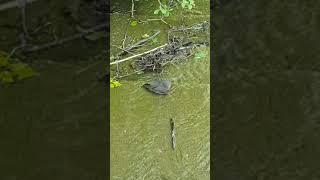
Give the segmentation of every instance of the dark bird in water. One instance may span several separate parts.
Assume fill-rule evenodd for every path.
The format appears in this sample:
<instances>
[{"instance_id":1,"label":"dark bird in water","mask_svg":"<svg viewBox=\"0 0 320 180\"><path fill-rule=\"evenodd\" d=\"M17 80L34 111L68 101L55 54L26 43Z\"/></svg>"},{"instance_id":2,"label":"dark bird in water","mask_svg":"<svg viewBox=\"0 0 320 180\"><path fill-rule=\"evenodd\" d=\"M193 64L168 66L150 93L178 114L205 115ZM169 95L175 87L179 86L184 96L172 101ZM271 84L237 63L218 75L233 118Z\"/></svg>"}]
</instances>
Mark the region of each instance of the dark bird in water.
<instances>
[{"instance_id":1,"label":"dark bird in water","mask_svg":"<svg viewBox=\"0 0 320 180\"><path fill-rule=\"evenodd\" d=\"M157 94L164 95L168 94L169 91L171 87L171 81L167 80L159 80L157 81L153 81L149 83L144 84L143 87L144 87L148 90Z\"/></svg>"}]
</instances>

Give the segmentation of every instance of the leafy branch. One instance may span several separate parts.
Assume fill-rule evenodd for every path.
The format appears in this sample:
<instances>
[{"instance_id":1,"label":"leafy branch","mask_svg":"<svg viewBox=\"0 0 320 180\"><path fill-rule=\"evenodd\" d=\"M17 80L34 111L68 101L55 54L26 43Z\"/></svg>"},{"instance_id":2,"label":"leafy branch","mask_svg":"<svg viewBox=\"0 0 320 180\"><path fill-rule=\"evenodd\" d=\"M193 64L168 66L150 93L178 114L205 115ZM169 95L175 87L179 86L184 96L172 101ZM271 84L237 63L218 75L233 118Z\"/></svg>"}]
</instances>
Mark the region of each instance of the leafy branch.
<instances>
[{"instance_id":1,"label":"leafy branch","mask_svg":"<svg viewBox=\"0 0 320 180\"><path fill-rule=\"evenodd\" d=\"M170 13L173 9L171 7L164 4L159 0L158 0L159 6L159 8L154 11L154 14L157 14L161 13L160 16L162 17L166 17L170 16ZM195 5L194 0L177 0L177 1L181 6L184 9L188 8L186 9L191 10L194 6L195 8Z\"/></svg>"}]
</instances>

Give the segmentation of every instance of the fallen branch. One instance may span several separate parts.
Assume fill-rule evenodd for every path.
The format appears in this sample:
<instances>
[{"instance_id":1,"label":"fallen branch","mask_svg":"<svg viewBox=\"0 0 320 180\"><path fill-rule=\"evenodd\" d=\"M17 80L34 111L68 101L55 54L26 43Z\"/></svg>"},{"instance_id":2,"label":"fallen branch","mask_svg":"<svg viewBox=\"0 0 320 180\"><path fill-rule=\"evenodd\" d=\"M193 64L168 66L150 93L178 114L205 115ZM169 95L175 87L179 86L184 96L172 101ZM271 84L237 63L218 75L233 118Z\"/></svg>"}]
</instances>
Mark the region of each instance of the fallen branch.
<instances>
[{"instance_id":1,"label":"fallen branch","mask_svg":"<svg viewBox=\"0 0 320 180\"><path fill-rule=\"evenodd\" d=\"M116 61L109 64L112 65L117 64L122 62L127 61L136 57L138 57L149 53L157 50L166 46L167 46L167 44L163 44L165 45L162 45L151 50L138 54L137 54L133 56L128 57L121 60Z\"/></svg>"},{"instance_id":2,"label":"fallen branch","mask_svg":"<svg viewBox=\"0 0 320 180\"><path fill-rule=\"evenodd\" d=\"M0 6L0 11L1 11L17 7L19 6L19 2L17 0L13 0L5 3L2 3ZM26 3L31 3L36 1L38 0L26 0Z\"/></svg>"},{"instance_id":3,"label":"fallen branch","mask_svg":"<svg viewBox=\"0 0 320 180\"><path fill-rule=\"evenodd\" d=\"M26 52L32 52L41 50L46 49L50 47L60 45L66 42L68 42L77 39L81 38L89 34L97 31L105 27L107 27L107 24L101 24L94 27L84 31L81 33L76 34L72 36L64 38L64 39L54 41L46 44L33 46L29 48L24 49L23 51Z\"/></svg>"},{"instance_id":4,"label":"fallen branch","mask_svg":"<svg viewBox=\"0 0 320 180\"><path fill-rule=\"evenodd\" d=\"M124 50L120 52L117 56L120 56L127 53L129 51L136 48L140 47L149 41L155 38L160 32L161 31L157 31L156 33L149 37L141 40L134 44L123 49Z\"/></svg>"}]
</instances>

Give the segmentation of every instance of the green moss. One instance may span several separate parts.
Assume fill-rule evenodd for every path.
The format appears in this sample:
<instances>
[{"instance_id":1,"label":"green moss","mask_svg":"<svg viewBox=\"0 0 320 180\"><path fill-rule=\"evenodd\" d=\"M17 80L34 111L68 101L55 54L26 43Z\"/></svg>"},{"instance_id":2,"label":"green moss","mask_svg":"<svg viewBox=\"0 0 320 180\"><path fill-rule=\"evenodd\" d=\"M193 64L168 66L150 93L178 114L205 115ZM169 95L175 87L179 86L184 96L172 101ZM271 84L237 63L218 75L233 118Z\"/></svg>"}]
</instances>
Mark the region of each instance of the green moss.
<instances>
[{"instance_id":1,"label":"green moss","mask_svg":"<svg viewBox=\"0 0 320 180\"><path fill-rule=\"evenodd\" d=\"M110 79L110 88L115 88L121 86L121 83L113 79Z\"/></svg>"}]
</instances>

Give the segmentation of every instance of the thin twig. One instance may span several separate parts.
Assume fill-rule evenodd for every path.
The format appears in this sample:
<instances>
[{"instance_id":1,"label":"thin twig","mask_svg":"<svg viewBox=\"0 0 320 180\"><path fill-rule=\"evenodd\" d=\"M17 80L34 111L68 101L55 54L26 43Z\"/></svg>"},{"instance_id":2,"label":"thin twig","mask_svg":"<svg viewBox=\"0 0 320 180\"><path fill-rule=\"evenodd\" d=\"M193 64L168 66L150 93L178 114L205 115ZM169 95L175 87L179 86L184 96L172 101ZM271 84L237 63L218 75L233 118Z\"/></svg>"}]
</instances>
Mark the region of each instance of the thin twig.
<instances>
[{"instance_id":1,"label":"thin twig","mask_svg":"<svg viewBox=\"0 0 320 180\"><path fill-rule=\"evenodd\" d=\"M17 3L20 3L16 1L18 0L11 0L13 1L6 2L1 4L0 7L0 11L1 11L17 7L20 5ZM38 1L36 0L26 0L26 3L31 3L35 1Z\"/></svg>"},{"instance_id":2,"label":"thin twig","mask_svg":"<svg viewBox=\"0 0 320 180\"><path fill-rule=\"evenodd\" d=\"M172 27L172 25L171 25L165 21L163 19L163 17L159 19L147 19L146 21L142 21L142 22L155 21L161 21L166 24L170 27Z\"/></svg>"},{"instance_id":3,"label":"thin twig","mask_svg":"<svg viewBox=\"0 0 320 180\"><path fill-rule=\"evenodd\" d=\"M127 30L126 32L122 43L122 47L124 50L125 46L125 42L127 37Z\"/></svg>"},{"instance_id":4,"label":"thin twig","mask_svg":"<svg viewBox=\"0 0 320 180\"><path fill-rule=\"evenodd\" d=\"M117 70L116 68L116 77L119 77L119 72L120 74L119 67L119 63L116 64L117 68L116 66Z\"/></svg>"},{"instance_id":5,"label":"thin twig","mask_svg":"<svg viewBox=\"0 0 320 180\"><path fill-rule=\"evenodd\" d=\"M126 34L125 32L124 38L122 42L122 48L125 49L125 45L127 38L128 29L130 25L128 22L126 29Z\"/></svg>"},{"instance_id":6,"label":"thin twig","mask_svg":"<svg viewBox=\"0 0 320 180\"><path fill-rule=\"evenodd\" d=\"M24 35L23 37L25 40L30 38L27 28L26 21L26 9L27 1L25 0L17 0L17 5L20 9L21 13L21 23L23 31L23 35Z\"/></svg>"},{"instance_id":7,"label":"thin twig","mask_svg":"<svg viewBox=\"0 0 320 180\"><path fill-rule=\"evenodd\" d=\"M132 0L131 14L132 19L134 16L134 0Z\"/></svg>"},{"instance_id":8,"label":"thin twig","mask_svg":"<svg viewBox=\"0 0 320 180\"><path fill-rule=\"evenodd\" d=\"M126 53L126 51L129 51L136 48L140 47L146 43L147 42L151 40L157 36L160 32L161 31L157 31L156 33L149 37L141 40L134 44L125 48L126 49L116 55L119 56L120 56Z\"/></svg>"},{"instance_id":9,"label":"thin twig","mask_svg":"<svg viewBox=\"0 0 320 180\"><path fill-rule=\"evenodd\" d=\"M118 79L126 77L134 74L140 73L143 72L139 70L137 71L133 71L135 72L131 73L121 76L117 76L116 78Z\"/></svg>"},{"instance_id":10,"label":"thin twig","mask_svg":"<svg viewBox=\"0 0 320 180\"><path fill-rule=\"evenodd\" d=\"M137 54L133 56L127 57L129 58L125 58L121 60L120 60L110 63L110 65L112 65L120 63L134 58L137 57L144 55L159 49L164 47L168 45L167 44L163 44L165 45L162 45L151 50L138 54Z\"/></svg>"},{"instance_id":11,"label":"thin twig","mask_svg":"<svg viewBox=\"0 0 320 180\"><path fill-rule=\"evenodd\" d=\"M76 75L78 75L86 71L92 67L102 62L102 60L101 60L99 61L98 61L94 63L89 65L84 68L81 69L76 72Z\"/></svg>"},{"instance_id":12,"label":"thin twig","mask_svg":"<svg viewBox=\"0 0 320 180\"><path fill-rule=\"evenodd\" d=\"M98 25L85 31L63 39L54 41L52 42L37 46L34 46L30 48L27 48L23 51L28 52L32 52L41 50L46 49L50 47L60 45L66 42L67 42L84 37L84 36L94 32L101 29L108 26L106 25L108 24L102 24Z\"/></svg>"},{"instance_id":13,"label":"thin twig","mask_svg":"<svg viewBox=\"0 0 320 180\"><path fill-rule=\"evenodd\" d=\"M136 54L129 51L124 48L118 47L120 46L112 45L111 46L118 48L123 51L124 51L133 55L137 55Z\"/></svg>"}]
</instances>

